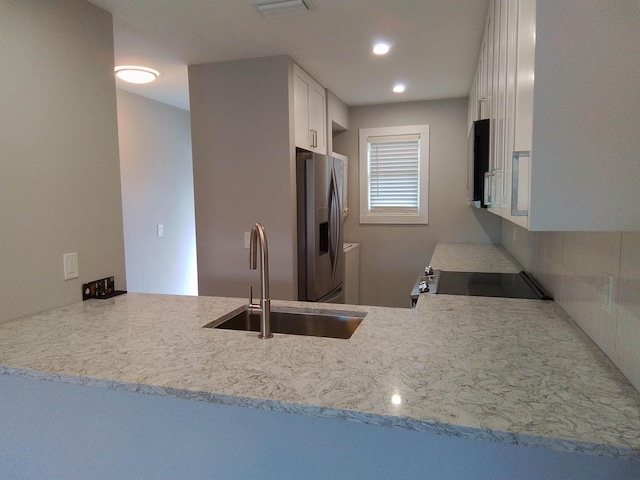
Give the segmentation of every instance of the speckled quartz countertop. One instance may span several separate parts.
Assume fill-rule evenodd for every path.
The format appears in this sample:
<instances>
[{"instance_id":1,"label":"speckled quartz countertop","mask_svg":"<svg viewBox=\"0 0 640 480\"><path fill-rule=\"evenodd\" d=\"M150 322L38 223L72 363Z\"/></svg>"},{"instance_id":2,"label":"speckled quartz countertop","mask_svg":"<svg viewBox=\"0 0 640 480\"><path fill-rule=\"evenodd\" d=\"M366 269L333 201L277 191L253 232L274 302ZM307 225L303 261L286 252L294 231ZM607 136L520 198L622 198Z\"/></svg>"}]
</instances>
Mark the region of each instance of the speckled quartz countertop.
<instances>
[{"instance_id":1,"label":"speckled quartz countertop","mask_svg":"<svg viewBox=\"0 0 640 480\"><path fill-rule=\"evenodd\" d=\"M435 249L430 262L433 267L449 271L478 272L515 273L523 270L517 261L502 247L497 245L483 244L454 244L438 243Z\"/></svg>"},{"instance_id":2,"label":"speckled quartz countertop","mask_svg":"<svg viewBox=\"0 0 640 480\"><path fill-rule=\"evenodd\" d=\"M422 297L415 309L335 305L321 305L323 309L367 312L367 316L349 340L276 334L272 340L258 340L256 333L201 328L214 319L244 307L245 299L136 294L127 294L107 300L90 300L0 325L0 374L72 383L324 417L513 444L640 460L640 395L606 357L554 302L473 297L435 296ZM308 303L273 301L273 310L308 308ZM393 395L400 395L401 404L391 402Z\"/></svg>"}]
</instances>

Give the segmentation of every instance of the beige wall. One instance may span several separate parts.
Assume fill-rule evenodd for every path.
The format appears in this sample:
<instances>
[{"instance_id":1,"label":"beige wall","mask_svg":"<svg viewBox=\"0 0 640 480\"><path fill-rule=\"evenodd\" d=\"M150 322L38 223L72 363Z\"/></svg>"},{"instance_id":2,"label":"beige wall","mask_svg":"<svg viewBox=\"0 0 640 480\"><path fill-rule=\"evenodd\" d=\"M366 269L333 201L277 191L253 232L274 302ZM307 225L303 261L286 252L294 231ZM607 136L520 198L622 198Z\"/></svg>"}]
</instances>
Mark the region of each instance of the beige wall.
<instances>
[{"instance_id":1,"label":"beige wall","mask_svg":"<svg viewBox=\"0 0 640 480\"><path fill-rule=\"evenodd\" d=\"M198 286L200 295L247 297L251 284L256 298L260 291L259 272L249 270L249 250L244 248L244 232L250 231L255 222L263 223L268 237L272 299L297 299L295 174L292 123L292 61L287 55L189 66L189 77L198 269Z\"/></svg>"},{"instance_id":2,"label":"beige wall","mask_svg":"<svg viewBox=\"0 0 640 480\"><path fill-rule=\"evenodd\" d=\"M348 197L350 213L345 222L345 242L360 242L360 299L363 304L402 307L409 307L409 297L414 281L428 263L437 242L478 243L500 243L500 219L486 212L471 208L466 202L467 120L467 98L388 104L349 108L349 130L333 138L334 150L349 156ZM359 225L358 164L358 130L363 128L408 125L430 124L430 136L429 224L418 226L400 225Z\"/></svg>"},{"instance_id":3,"label":"beige wall","mask_svg":"<svg viewBox=\"0 0 640 480\"><path fill-rule=\"evenodd\" d=\"M527 270L531 272L554 297L560 305L609 357L640 391L640 232L554 232L532 233L505 221L502 228L502 243ZM613 302L610 314L602 308L601 288L603 272L613 276Z\"/></svg>"},{"instance_id":4,"label":"beige wall","mask_svg":"<svg viewBox=\"0 0 640 480\"><path fill-rule=\"evenodd\" d=\"M117 289L125 288L125 272L113 55L112 19L110 14L81 0L43 0L39 1L0 1L0 62L2 73L0 89L0 322L82 300L82 283L111 275L115 275ZM80 278L65 281L63 277L63 253L78 252Z\"/></svg>"}]
</instances>

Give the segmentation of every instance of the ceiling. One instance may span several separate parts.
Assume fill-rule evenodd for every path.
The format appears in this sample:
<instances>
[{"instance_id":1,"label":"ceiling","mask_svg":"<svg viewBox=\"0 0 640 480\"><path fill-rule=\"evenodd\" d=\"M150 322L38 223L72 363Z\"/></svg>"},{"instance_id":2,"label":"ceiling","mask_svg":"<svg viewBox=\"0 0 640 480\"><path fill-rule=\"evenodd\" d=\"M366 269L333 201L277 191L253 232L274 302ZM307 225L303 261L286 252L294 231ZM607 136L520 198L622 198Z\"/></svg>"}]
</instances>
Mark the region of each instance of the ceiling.
<instances>
[{"instance_id":1,"label":"ceiling","mask_svg":"<svg viewBox=\"0 0 640 480\"><path fill-rule=\"evenodd\" d=\"M311 8L308 12L265 19L255 6L255 0L89 0L94 4L112 13L114 22L115 63L144 65L158 70L162 73L155 82L145 85L131 85L117 79L117 87L184 109L189 110L187 65L287 54L320 83L350 106L406 101L463 97L468 95L477 61L488 0L308 0ZM382 39L391 44L391 52L380 58L371 52L373 43ZM392 93L392 86L398 82L404 83L407 89L401 94Z\"/></svg>"}]
</instances>

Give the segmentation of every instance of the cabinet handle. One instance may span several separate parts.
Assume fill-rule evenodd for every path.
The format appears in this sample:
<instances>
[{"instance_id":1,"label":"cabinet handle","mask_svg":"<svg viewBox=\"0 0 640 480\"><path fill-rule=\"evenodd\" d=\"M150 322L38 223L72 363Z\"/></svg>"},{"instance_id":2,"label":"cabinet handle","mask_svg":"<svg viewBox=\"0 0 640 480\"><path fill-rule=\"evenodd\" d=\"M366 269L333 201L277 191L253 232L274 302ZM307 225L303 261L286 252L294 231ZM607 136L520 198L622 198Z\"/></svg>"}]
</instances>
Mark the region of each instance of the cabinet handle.
<instances>
[{"instance_id":1,"label":"cabinet handle","mask_svg":"<svg viewBox=\"0 0 640 480\"><path fill-rule=\"evenodd\" d=\"M497 185L502 183L502 169L493 169L491 177L491 182L490 186L491 190L492 207L499 207L501 204L501 199L502 197L498 195L499 190ZM500 175L500 179L498 178Z\"/></svg>"},{"instance_id":2,"label":"cabinet handle","mask_svg":"<svg viewBox=\"0 0 640 480\"><path fill-rule=\"evenodd\" d=\"M484 194L484 204L488 206L492 206L493 200L491 193L491 178L494 174L491 172L484 172L484 189L483 187Z\"/></svg>"},{"instance_id":3,"label":"cabinet handle","mask_svg":"<svg viewBox=\"0 0 640 480\"><path fill-rule=\"evenodd\" d=\"M318 146L317 142L318 134L317 136L317 131L312 129L313 130L310 130L312 138L311 146L315 148L319 147Z\"/></svg>"},{"instance_id":4,"label":"cabinet handle","mask_svg":"<svg viewBox=\"0 0 640 480\"><path fill-rule=\"evenodd\" d=\"M512 179L511 208L511 216L528 216L528 210L522 210L518 209L519 176L520 158L526 157L526 158L530 157L530 151L514 151L512 158Z\"/></svg>"},{"instance_id":5,"label":"cabinet handle","mask_svg":"<svg viewBox=\"0 0 640 480\"><path fill-rule=\"evenodd\" d=\"M486 118L484 110L485 110L486 97L482 96L483 97L479 97L478 104L478 108L477 117L478 119L482 119Z\"/></svg>"},{"instance_id":6,"label":"cabinet handle","mask_svg":"<svg viewBox=\"0 0 640 480\"><path fill-rule=\"evenodd\" d=\"M496 207L500 205L500 201L497 201L496 189L497 189L496 185L497 175L501 174L501 169L495 169L490 172L485 172L484 177L484 202L487 206L492 207Z\"/></svg>"}]
</instances>

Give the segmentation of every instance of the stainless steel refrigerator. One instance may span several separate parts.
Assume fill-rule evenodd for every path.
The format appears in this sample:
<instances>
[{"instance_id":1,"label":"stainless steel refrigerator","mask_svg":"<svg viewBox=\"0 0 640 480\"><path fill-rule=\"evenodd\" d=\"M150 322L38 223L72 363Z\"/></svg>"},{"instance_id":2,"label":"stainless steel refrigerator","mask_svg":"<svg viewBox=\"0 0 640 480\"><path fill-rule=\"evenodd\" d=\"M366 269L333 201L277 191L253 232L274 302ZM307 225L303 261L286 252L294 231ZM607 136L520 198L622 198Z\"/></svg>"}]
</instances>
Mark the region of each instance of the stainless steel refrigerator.
<instances>
[{"instance_id":1,"label":"stainless steel refrigerator","mask_svg":"<svg viewBox=\"0 0 640 480\"><path fill-rule=\"evenodd\" d=\"M344 164L342 160L319 154L298 150L296 155L297 167L298 271L298 298L303 301L344 303L343 285L345 268L343 250L343 176Z\"/></svg>"}]
</instances>

